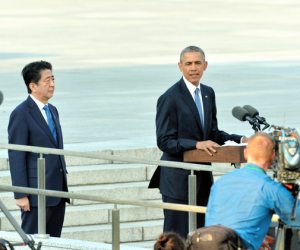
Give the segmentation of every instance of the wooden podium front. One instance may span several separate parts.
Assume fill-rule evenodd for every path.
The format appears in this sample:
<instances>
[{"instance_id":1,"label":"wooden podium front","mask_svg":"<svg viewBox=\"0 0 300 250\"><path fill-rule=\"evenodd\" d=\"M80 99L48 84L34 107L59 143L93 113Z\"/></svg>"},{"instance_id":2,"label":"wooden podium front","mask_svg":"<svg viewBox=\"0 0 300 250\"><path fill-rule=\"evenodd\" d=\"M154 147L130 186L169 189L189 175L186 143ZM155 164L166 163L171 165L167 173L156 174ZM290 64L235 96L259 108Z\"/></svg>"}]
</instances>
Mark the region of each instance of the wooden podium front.
<instances>
[{"instance_id":1,"label":"wooden podium front","mask_svg":"<svg viewBox=\"0 0 300 250\"><path fill-rule=\"evenodd\" d=\"M212 162L233 163L245 163L246 161L244 157L244 150L246 146L242 145L244 146L224 146L215 148L217 152L213 154L213 156L208 155L204 150L201 150L197 149L184 152L184 162Z\"/></svg>"}]
</instances>

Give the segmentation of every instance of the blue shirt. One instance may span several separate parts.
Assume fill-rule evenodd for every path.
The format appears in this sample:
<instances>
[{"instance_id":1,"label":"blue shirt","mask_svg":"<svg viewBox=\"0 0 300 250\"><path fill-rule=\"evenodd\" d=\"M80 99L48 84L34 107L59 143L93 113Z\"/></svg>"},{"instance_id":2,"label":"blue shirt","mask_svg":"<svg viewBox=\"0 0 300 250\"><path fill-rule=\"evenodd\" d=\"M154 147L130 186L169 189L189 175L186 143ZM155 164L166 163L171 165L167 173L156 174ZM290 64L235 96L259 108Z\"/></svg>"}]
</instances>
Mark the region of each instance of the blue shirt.
<instances>
[{"instance_id":1,"label":"blue shirt","mask_svg":"<svg viewBox=\"0 0 300 250\"><path fill-rule=\"evenodd\" d=\"M206 221L205 226L215 225L219 224L232 229L237 233L250 250L258 250L262 243L270 225L272 216L275 212L286 224L295 228L300 229L300 206L298 206L297 216L295 221L291 221L290 217L294 203L294 199L287 189L280 184L275 182L265 173L263 169L253 164L248 164L242 169L238 169L223 176L212 186L206 213Z\"/></svg>"}]
</instances>

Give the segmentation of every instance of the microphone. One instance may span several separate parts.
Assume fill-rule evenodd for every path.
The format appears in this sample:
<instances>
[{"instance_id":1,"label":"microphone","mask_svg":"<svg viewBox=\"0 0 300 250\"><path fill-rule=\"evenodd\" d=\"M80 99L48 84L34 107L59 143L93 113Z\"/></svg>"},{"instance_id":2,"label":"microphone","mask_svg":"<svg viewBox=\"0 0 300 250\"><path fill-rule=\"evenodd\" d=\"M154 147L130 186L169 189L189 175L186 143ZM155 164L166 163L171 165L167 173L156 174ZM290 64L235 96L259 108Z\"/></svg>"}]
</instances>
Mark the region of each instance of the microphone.
<instances>
[{"instance_id":1,"label":"microphone","mask_svg":"<svg viewBox=\"0 0 300 250\"><path fill-rule=\"evenodd\" d=\"M259 114L258 110L257 110L253 107L249 105L246 105L242 107L246 110L247 110L252 118L256 118L260 124L264 124L266 126L261 130L264 130L270 126L266 121L267 120L263 117L260 117Z\"/></svg>"},{"instance_id":2,"label":"microphone","mask_svg":"<svg viewBox=\"0 0 300 250\"><path fill-rule=\"evenodd\" d=\"M3 98L3 94L0 90L0 106L2 104L4 97Z\"/></svg>"},{"instance_id":3,"label":"microphone","mask_svg":"<svg viewBox=\"0 0 300 250\"><path fill-rule=\"evenodd\" d=\"M260 126L256 119L251 118L251 117L247 110L238 106L237 106L232 109L232 115L237 119L241 121L246 121L246 120L253 126L252 128L256 131L260 130Z\"/></svg>"}]
</instances>

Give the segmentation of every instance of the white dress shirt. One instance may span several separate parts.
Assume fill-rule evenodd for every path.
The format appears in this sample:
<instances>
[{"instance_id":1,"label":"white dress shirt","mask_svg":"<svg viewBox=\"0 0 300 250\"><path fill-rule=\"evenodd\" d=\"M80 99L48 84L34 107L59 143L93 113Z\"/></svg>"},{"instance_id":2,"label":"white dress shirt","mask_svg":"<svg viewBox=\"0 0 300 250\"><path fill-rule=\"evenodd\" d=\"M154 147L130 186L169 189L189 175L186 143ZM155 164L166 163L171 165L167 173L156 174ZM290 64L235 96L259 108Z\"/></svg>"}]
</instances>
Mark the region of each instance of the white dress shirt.
<instances>
[{"instance_id":1,"label":"white dress shirt","mask_svg":"<svg viewBox=\"0 0 300 250\"><path fill-rule=\"evenodd\" d=\"M201 93L200 82L199 85L197 87L191 83L192 82L189 82L183 75L183 79L189 91L190 92L193 99L195 102L195 94L196 94L195 92L196 88L200 89L199 90L198 92L201 104L203 117L203 125L204 123L204 113L202 97ZM240 141L241 144L242 142L243 136Z\"/></svg>"},{"instance_id":2,"label":"white dress shirt","mask_svg":"<svg viewBox=\"0 0 300 250\"><path fill-rule=\"evenodd\" d=\"M190 92L193 99L195 102L195 94L196 94L195 92L196 88L198 88L199 89L198 93L200 100L202 109L203 119L203 127L204 125L204 113L203 104L201 92L200 83L199 84L197 87L196 86L194 85L190 82L183 76L183 79L189 91Z\"/></svg>"},{"instance_id":3,"label":"white dress shirt","mask_svg":"<svg viewBox=\"0 0 300 250\"><path fill-rule=\"evenodd\" d=\"M37 105L43 116L47 124L48 124L48 122L45 110L43 109L45 105L44 103L43 103L36 98L32 95L30 93L30 96ZM46 104L47 106L48 104L48 103Z\"/></svg>"}]
</instances>

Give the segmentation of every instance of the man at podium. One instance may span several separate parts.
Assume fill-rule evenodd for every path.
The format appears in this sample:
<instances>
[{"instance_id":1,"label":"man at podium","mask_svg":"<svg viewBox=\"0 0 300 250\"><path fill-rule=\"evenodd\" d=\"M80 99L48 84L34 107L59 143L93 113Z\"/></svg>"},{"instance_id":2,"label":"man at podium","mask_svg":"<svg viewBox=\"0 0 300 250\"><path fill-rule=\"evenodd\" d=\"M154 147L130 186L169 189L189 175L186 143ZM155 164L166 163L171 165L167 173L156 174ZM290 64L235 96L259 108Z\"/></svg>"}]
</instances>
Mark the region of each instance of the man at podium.
<instances>
[{"instance_id":1,"label":"man at podium","mask_svg":"<svg viewBox=\"0 0 300 250\"><path fill-rule=\"evenodd\" d=\"M233 134L229 134L218 129L215 97L214 90L210 87L199 82L208 65L203 50L195 46L189 46L182 51L180 55L179 69L183 73L183 77L163 94L158 100L157 104L156 127L157 145L164 152L160 160L183 162L183 152L190 150L197 149L203 149L210 155L216 152L214 148L228 140L234 141L238 143L247 141L247 138ZM158 166L149 184L149 188L159 188L162 195L163 202L182 204L188 204L188 177L190 171L182 169ZM175 231L185 238L188 233L188 213L171 210L164 210L164 232L171 231ZM206 207L210 190L213 183L213 177L211 171L194 171L197 178L197 205ZM197 214L197 227L203 227L205 219L204 214Z\"/></svg>"}]
</instances>

